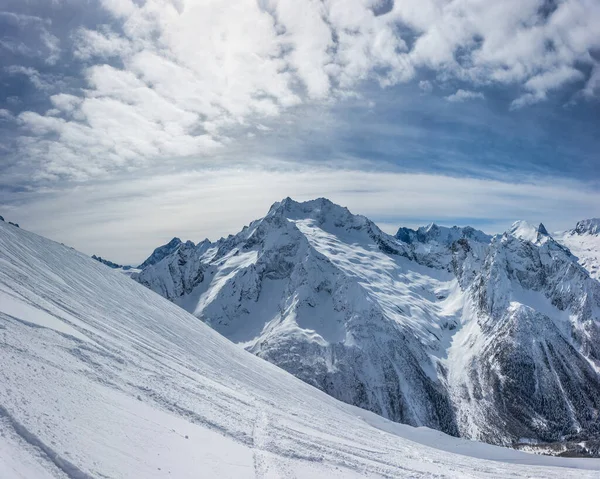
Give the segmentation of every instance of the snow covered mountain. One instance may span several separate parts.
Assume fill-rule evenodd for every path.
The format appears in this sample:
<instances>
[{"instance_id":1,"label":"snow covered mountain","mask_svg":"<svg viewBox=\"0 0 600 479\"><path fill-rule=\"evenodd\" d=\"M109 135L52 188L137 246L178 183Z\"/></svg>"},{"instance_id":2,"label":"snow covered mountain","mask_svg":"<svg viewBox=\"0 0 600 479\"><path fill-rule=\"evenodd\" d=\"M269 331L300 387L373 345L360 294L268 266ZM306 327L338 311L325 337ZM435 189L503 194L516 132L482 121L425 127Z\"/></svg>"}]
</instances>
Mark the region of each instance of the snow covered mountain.
<instances>
[{"instance_id":1,"label":"snow covered mountain","mask_svg":"<svg viewBox=\"0 0 600 479\"><path fill-rule=\"evenodd\" d=\"M133 278L185 309L233 341L340 400L375 412L398 422L435 428L450 434L501 444L591 440L598 436L600 401L600 312L600 284L589 276L568 250L555 242L545 229L518 222L507 232L494 238L471 228L446 228L433 225L413 231L402 227L395 237L385 234L372 222L324 199L298 203L288 198L273 205L266 216L244 228L239 234L213 242L183 245Z\"/></svg>"},{"instance_id":2,"label":"snow covered mountain","mask_svg":"<svg viewBox=\"0 0 600 479\"><path fill-rule=\"evenodd\" d=\"M449 363L461 363L462 368L449 368L449 381L462 431L469 431L467 436L490 441L502 431L508 439L522 438L546 441L588 439L597 439L599 422L597 410L600 406L600 377L598 373L600 362L600 283L591 278L568 250L553 239L542 225L535 227L519 222L505 234L493 240L481 270L467 289L463 318L464 325L458 332L449 351Z\"/></svg>"},{"instance_id":3,"label":"snow covered mountain","mask_svg":"<svg viewBox=\"0 0 600 479\"><path fill-rule=\"evenodd\" d=\"M160 261L165 257L177 250L182 243L181 239L175 237L166 244L159 247L155 249L151 255L141 264L137 267L140 269L150 266Z\"/></svg>"},{"instance_id":4,"label":"snow covered mountain","mask_svg":"<svg viewBox=\"0 0 600 479\"><path fill-rule=\"evenodd\" d=\"M520 477L573 478L598 477L600 460L539 456L455 438L436 431L393 423L369 412L340 402L268 363L242 350L178 307L108 267L68 247L0 222L0 437L0 478L108 478L216 477L231 478L408 477ZM286 218L273 210L272 221L279 222ZM267 235L255 240L276 241L276 237ZM367 223L358 235L369 235ZM236 253L228 253L226 261L232 261Z\"/></svg>"},{"instance_id":5,"label":"snow covered mountain","mask_svg":"<svg viewBox=\"0 0 600 479\"><path fill-rule=\"evenodd\" d=\"M587 269L591 276L600 281L600 218L594 218L592 219L584 220L577 223L576 227L572 230L555 233L554 236L560 243L569 248L574 255L578 257L580 264Z\"/></svg>"}]
</instances>

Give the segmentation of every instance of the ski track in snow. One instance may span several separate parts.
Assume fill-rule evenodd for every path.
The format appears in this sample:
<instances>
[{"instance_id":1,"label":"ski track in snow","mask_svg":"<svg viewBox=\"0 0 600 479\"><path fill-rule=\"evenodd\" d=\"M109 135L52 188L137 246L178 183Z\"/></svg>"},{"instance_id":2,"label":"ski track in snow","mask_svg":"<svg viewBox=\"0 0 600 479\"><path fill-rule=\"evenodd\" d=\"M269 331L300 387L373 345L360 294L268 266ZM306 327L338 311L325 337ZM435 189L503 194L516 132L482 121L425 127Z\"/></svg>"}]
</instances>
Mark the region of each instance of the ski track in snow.
<instances>
[{"instance_id":1,"label":"ski track in snow","mask_svg":"<svg viewBox=\"0 0 600 479\"><path fill-rule=\"evenodd\" d=\"M598 477L600 460L543 457L454 438L432 430L401 425L337 401L270 364L240 349L186 312L123 275L71 249L0 222L0 454L0 478L126 478L191 477L249 478L294 477L467 477L478 478L519 477Z\"/></svg>"}]
</instances>

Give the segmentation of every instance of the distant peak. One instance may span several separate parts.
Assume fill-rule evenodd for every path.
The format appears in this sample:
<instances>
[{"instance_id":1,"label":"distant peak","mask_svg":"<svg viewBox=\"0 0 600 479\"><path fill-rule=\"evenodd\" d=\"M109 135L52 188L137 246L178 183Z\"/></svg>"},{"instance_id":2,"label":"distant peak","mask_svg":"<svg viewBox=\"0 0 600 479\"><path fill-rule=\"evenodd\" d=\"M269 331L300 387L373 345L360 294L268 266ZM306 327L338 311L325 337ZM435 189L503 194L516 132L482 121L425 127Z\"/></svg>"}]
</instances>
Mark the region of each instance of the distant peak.
<instances>
[{"instance_id":1,"label":"distant peak","mask_svg":"<svg viewBox=\"0 0 600 479\"><path fill-rule=\"evenodd\" d=\"M455 226L450 227L440 226L432 221L426 226L422 226L415 230L404 227L400 228L394 237L406 243L410 243L417 241L425 243L435 241L449 245L455 241L464 238L483 243L489 243L492 237L481 231L468 226L463 227Z\"/></svg>"},{"instance_id":2,"label":"distant peak","mask_svg":"<svg viewBox=\"0 0 600 479\"><path fill-rule=\"evenodd\" d=\"M532 243L535 243L539 241L544 237L549 237L549 233L545 227L541 222L538 226L533 225L533 224L523 220L515 221L507 232L507 234Z\"/></svg>"},{"instance_id":3,"label":"distant peak","mask_svg":"<svg viewBox=\"0 0 600 479\"><path fill-rule=\"evenodd\" d=\"M165 257L174 251L182 245L182 241L179 237L175 237L168 242L168 243L157 248L152 253L143 263L138 266L139 269L144 269L144 268L157 263ZM193 246L192 242L189 241L185 244L188 246Z\"/></svg>"},{"instance_id":4,"label":"distant peak","mask_svg":"<svg viewBox=\"0 0 600 479\"><path fill-rule=\"evenodd\" d=\"M341 206L334 203L327 198L321 197L315 199L302 202L296 201L289 197L287 197L281 201L273 204L269 210L268 216L280 214L290 218L309 217L316 213L322 214L327 213L340 213L348 216L350 213L347 208Z\"/></svg>"},{"instance_id":5,"label":"distant peak","mask_svg":"<svg viewBox=\"0 0 600 479\"><path fill-rule=\"evenodd\" d=\"M291 209L293 206L299 204L291 198L287 197L282 200L274 203L273 203L270 208L268 214L272 214L278 212Z\"/></svg>"},{"instance_id":6,"label":"distant peak","mask_svg":"<svg viewBox=\"0 0 600 479\"><path fill-rule=\"evenodd\" d=\"M592 218L580 221L576 225L576 226L573 232L580 235L587 234L595 235L600 234L600 218Z\"/></svg>"}]
</instances>

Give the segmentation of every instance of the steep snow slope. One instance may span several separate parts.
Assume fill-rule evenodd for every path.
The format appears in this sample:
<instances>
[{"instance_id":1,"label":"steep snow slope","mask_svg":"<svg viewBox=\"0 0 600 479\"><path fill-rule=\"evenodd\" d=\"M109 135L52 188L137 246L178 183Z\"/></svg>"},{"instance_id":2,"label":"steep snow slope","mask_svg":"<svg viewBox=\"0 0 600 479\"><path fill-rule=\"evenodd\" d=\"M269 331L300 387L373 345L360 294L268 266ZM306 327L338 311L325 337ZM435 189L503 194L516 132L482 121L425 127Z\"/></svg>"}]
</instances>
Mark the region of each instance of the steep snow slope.
<instances>
[{"instance_id":1,"label":"steep snow slope","mask_svg":"<svg viewBox=\"0 0 600 479\"><path fill-rule=\"evenodd\" d=\"M581 265L586 268L593 278L600 280L600 217L591 219L579 221L574 229L562 232L555 233L554 236L560 243L569 248L574 255L578 257Z\"/></svg>"},{"instance_id":2,"label":"steep snow slope","mask_svg":"<svg viewBox=\"0 0 600 479\"><path fill-rule=\"evenodd\" d=\"M137 280L186 309L235 342L337 398L400 422L431 427L453 434L503 444L531 441L587 440L595 438L600 428L598 413L600 407L598 283L589 277L569 251L555 242L544 227L517 221L509 231L493 239L471 228L444 228L433 225L415 230L401 229L395 238L385 234L370 221L324 199L300 203L288 199L274 205L265 217L252 223L237 235L215 242L190 243L139 274ZM566 373L564 364L572 364L572 375Z\"/></svg>"},{"instance_id":3,"label":"steep snow slope","mask_svg":"<svg viewBox=\"0 0 600 479\"><path fill-rule=\"evenodd\" d=\"M178 477L462 477L597 477L600 461L536 456L453 438L435 431L400 425L337 401L279 369L239 349L186 312L120 274L74 250L0 222L0 428L0 477L13 478Z\"/></svg>"}]
</instances>

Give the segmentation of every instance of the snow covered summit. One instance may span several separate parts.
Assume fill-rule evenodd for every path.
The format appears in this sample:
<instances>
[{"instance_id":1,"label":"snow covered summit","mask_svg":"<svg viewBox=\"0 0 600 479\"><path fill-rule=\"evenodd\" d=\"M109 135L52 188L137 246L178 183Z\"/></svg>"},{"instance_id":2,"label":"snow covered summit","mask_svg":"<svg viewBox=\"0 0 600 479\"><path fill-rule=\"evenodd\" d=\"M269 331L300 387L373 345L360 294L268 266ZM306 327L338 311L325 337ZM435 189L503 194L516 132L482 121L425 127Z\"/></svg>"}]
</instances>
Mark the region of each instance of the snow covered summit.
<instances>
[{"instance_id":1,"label":"snow covered summit","mask_svg":"<svg viewBox=\"0 0 600 479\"><path fill-rule=\"evenodd\" d=\"M139 269L142 269L146 267L154 264L158 262L168 255L172 253L177 250L182 243L181 239L175 237L166 244L156 248L153 252L143 263L138 266Z\"/></svg>"},{"instance_id":2,"label":"snow covered summit","mask_svg":"<svg viewBox=\"0 0 600 479\"><path fill-rule=\"evenodd\" d=\"M436 431L395 424L366 411L339 402L272 365L245 352L178 307L112 269L68 247L0 222L0 439L0 477L33 479L110 477L179 478L214 477L232 478L431 477L521 477L576 478L596 477L600 468L598 460L542 457L450 437Z\"/></svg>"},{"instance_id":3,"label":"snow covered summit","mask_svg":"<svg viewBox=\"0 0 600 479\"><path fill-rule=\"evenodd\" d=\"M344 402L356 405L399 422L439 429L447 433L496 443L593 441L600 421L594 411L600 409L599 346L600 286L564 247L555 241L542 225L535 227L519 221L507 233L492 238L471 228L446 228L433 225L415 230L401 229L395 238L381 231L373 222L323 198L302 203L287 199L273 205L265 217L253 222L236 235L211 243L181 248L136 276L136 280L181 306L236 343ZM562 373L561 364L573 364L570 374ZM557 397L549 406L547 397Z\"/></svg>"},{"instance_id":4,"label":"snow covered summit","mask_svg":"<svg viewBox=\"0 0 600 479\"><path fill-rule=\"evenodd\" d=\"M525 221L520 220L515 222L508 231L509 234L533 243L543 242L549 235L544 225L541 222L537 227Z\"/></svg>"}]
</instances>

